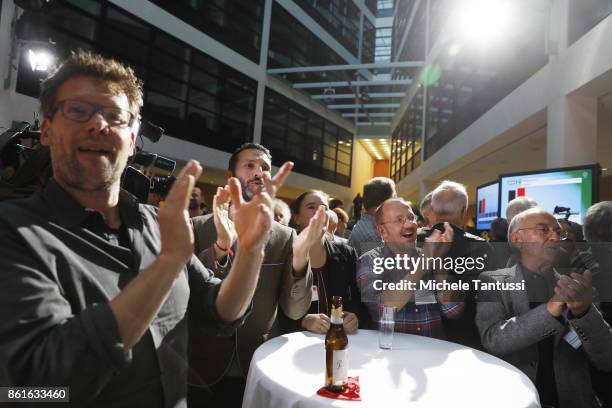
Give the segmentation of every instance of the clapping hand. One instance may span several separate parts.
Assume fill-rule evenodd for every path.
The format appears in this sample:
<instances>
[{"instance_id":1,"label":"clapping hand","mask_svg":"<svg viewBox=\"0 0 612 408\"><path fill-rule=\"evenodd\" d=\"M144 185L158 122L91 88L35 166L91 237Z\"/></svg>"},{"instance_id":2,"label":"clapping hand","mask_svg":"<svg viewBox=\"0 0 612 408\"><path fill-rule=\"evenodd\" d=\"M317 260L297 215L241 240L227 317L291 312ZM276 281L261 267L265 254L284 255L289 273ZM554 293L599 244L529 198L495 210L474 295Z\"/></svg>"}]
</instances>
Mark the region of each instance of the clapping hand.
<instances>
[{"instance_id":1,"label":"clapping hand","mask_svg":"<svg viewBox=\"0 0 612 408\"><path fill-rule=\"evenodd\" d=\"M231 195L229 185L224 187L218 187L216 193L213 198L213 209L214 223L217 235L217 245L222 248L230 248L237 237L237 235L233 221L229 218L229 210Z\"/></svg>"},{"instance_id":2,"label":"clapping hand","mask_svg":"<svg viewBox=\"0 0 612 408\"><path fill-rule=\"evenodd\" d=\"M453 229L448 222L444 222L444 231L443 233L438 230L434 228L430 236L425 239L425 243L423 247L424 251L426 257L441 257L445 255L448 251L453 241L454 233Z\"/></svg>"},{"instance_id":3,"label":"clapping hand","mask_svg":"<svg viewBox=\"0 0 612 408\"><path fill-rule=\"evenodd\" d=\"M158 216L161 239L161 246L160 255L166 256L179 264L185 264L190 258L193 252L194 236L189 217L188 206L191 192L195 184L195 180L199 177L202 171L201 167L198 162L192 160L184 167L167 195L164 206L159 209Z\"/></svg>"},{"instance_id":4,"label":"clapping hand","mask_svg":"<svg viewBox=\"0 0 612 408\"><path fill-rule=\"evenodd\" d=\"M327 224L328 218L325 206L320 206L315 215L311 218L307 227L302 230L294 242L293 247L294 254L307 254L314 245L321 242L327 229Z\"/></svg>"},{"instance_id":5,"label":"clapping hand","mask_svg":"<svg viewBox=\"0 0 612 408\"><path fill-rule=\"evenodd\" d=\"M592 280L592 273L587 270L582 275L577 273L571 273L570 276L562 276L559 280L554 292L563 298L569 311L576 317L582 317L588 310L592 302L593 297Z\"/></svg>"},{"instance_id":6,"label":"clapping hand","mask_svg":"<svg viewBox=\"0 0 612 408\"><path fill-rule=\"evenodd\" d=\"M249 202L245 202L243 198L239 181L235 178L230 178L228 187L234 211L234 225L239 241L239 247L249 250L262 250L267 240L267 233L270 228L273 218L273 204L272 200L288 176L293 166L292 162L286 162L275 176L271 178L265 174L263 178L265 189L254 196Z\"/></svg>"}]
</instances>

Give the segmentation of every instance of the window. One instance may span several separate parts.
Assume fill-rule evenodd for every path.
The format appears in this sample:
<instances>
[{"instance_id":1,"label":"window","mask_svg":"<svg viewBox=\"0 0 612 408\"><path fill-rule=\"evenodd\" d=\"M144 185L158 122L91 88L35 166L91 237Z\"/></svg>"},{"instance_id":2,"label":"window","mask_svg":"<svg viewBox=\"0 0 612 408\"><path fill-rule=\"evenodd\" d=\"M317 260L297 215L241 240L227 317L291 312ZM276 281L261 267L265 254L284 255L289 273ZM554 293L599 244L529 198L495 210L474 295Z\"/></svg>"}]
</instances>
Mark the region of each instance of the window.
<instances>
[{"instance_id":1,"label":"window","mask_svg":"<svg viewBox=\"0 0 612 408\"><path fill-rule=\"evenodd\" d=\"M169 135L203 145L230 152L252 138L256 89L256 82L237 71L117 7L105 1L74 1L54 2L43 27L36 27L46 38L50 38L57 43L57 50L60 58L68 57L70 50L87 49L125 62L133 67L136 73L144 82L145 99L143 115L156 124L164 128ZM38 97L38 80L32 80L25 69L20 69L17 78L17 92Z\"/></svg>"},{"instance_id":2,"label":"window","mask_svg":"<svg viewBox=\"0 0 612 408\"><path fill-rule=\"evenodd\" d=\"M290 160L295 162L295 170L301 173L333 182L341 185L350 186L352 147L353 134L328 121L295 102L267 88L265 95L262 135L262 143L271 150L274 160L274 164L280 165L284 161Z\"/></svg>"},{"instance_id":3,"label":"window","mask_svg":"<svg viewBox=\"0 0 612 408\"><path fill-rule=\"evenodd\" d=\"M217 1L209 0L205 1L183 0L150 0L156 5L236 51L258 64L261 44L261 35L262 29L264 0L231 0Z\"/></svg>"}]
</instances>

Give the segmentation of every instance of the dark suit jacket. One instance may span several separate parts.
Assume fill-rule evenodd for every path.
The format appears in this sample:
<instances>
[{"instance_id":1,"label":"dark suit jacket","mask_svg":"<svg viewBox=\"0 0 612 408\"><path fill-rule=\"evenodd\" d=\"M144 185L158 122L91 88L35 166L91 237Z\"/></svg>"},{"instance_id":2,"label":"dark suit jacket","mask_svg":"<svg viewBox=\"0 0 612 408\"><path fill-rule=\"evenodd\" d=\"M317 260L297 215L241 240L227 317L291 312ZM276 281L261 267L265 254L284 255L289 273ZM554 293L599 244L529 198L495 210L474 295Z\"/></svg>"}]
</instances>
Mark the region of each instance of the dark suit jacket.
<instances>
[{"instance_id":1,"label":"dark suit jacket","mask_svg":"<svg viewBox=\"0 0 612 408\"><path fill-rule=\"evenodd\" d=\"M501 357L521 370L535 382L539 360L538 351L538 342L550 336L554 336L554 370L559 403L561 408L588 407L598 407L593 393L589 368L589 363L599 369L607 371L612 370L612 331L594 304L582 318L569 318L563 323L549 314L544 304L531 309L526 291L509 290L507 291L480 291L476 320L483 344L486 350ZM512 267L483 273L479 278L484 282L521 282L524 276L516 265ZM574 328L583 345L577 349L572 348L563 338L570 326Z\"/></svg>"},{"instance_id":2,"label":"dark suit jacket","mask_svg":"<svg viewBox=\"0 0 612 408\"><path fill-rule=\"evenodd\" d=\"M326 240L324 244L327 255L327 260L322 272L327 296L327 306L331 307L333 296L342 296L343 300L343 309L356 314L359 320L359 327L365 328L369 328L369 314L361 301L361 297L356 282L356 272L357 254L356 250L346 243L343 243L335 241L331 242ZM291 320L281 315L280 321L283 333L302 331L301 320ZM318 313L317 303L313 301L310 308L306 313ZM329 310L325 312L329 317ZM322 292L319 288L319 296Z\"/></svg>"},{"instance_id":3,"label":"dark suit jacket","mask_svg":"<svg viewBox=\"0 0 612 408\"><path fill-rule=\"evenodd\" d=\"M483 271L497 269L489 266L494 257L492 247L486 241L479 237L469 233L454 225L452 225L454 232L453 241L449 250L444 256L452 259L469 257L474 258L484 258L485 268L479 271L475 270L456 275L457 279L464 282L472 282L473 279L477 279L479 274ZM471 289L465 293L465 306L462 315L456 319L451 319L443 318L442 322L447 341L453 342L481 350L483 349L475 322L476 308L476 291ZM417 241L422 244L430 228L424 228L418 231Z\"/></svg>"},{"instance_id":4,"label":"dark suit jacket","mask_svg":"<svg viewBox=\"0 0 612 408\"><path fill-rule=\"evenodd\" d=\"M226 346L232 347L231 341L235 341L242 373L246 377L251 358L256 348L268 339L278 336L280 332L277 316L277 308L279 304L284 313L292 319L298 319L305 314L311 304L312 280L312 273L309 265L305 276L297 278L294 275L292 265L292 247L296 234L294 230L273 221L266 247L259 279L253 299L253 309L242 327L238 328L235 340L218 338L216 342L226 342ZM213 271L216 277L224 279L231 270L231 258L223 267L216 262L213 246L217 236L213 218L211 214L192 218L195 237L195 253L206 266ZM223 361L208 361L213 357L224 359L220 350L213 350L206 344L197 345L191 340L190 345L190 357L203 359L200 364L220 364L220 375L223 374ZM198 335L197 331L190 336L195 339ZM216 352L220 355L213 356Z\"/></svg>"}]
</instances>

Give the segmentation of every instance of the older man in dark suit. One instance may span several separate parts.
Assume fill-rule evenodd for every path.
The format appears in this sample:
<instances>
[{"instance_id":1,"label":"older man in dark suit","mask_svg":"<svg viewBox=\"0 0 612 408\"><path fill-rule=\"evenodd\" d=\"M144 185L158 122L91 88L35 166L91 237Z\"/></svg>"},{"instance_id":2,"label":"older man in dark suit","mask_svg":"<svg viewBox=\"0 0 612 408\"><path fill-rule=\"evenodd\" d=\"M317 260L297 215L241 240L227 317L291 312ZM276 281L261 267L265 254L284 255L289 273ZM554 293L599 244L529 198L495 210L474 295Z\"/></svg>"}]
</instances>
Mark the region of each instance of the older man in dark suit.
<instances>
[{"instance_id":1,"label":"older man in dark suit","mask_svg":"<svg viewBox=\"0 0 612 408\"><path fill-rule=\"evenodd\" d=\"M305 315L311 303L312 275L308 261L308 252L320 235L315 232L325 228L325 212L311 219L310 226L297 236L294 230L276 222L272 225L264 252L261 274L253 299L253 311L245 321L244 325L231 340L218 338L216 347L203 347L197 332L193 334L190 343L190 362L200 378L192 378L192 384L212 386L213 399L205 399L213 405L239 406L246 376L253 353L263 342L281 334L277 317L279 304L285 316L295 320ZM192 218L195 236L195 252L203 263L214 271L216 277L225 279L229 271L238 242L232 222L229 189L219 188L213 202L213 214ZM239 148L231 156L228 168L228 176L236 177L241 183L244 200L248 202L261 191L276 188L270 180L271 154L264 146L248 142Z\"/></svg>"},{"instance_id":2,"label":"older man in dark suit","mask_svg":"<svg viewBox=\"0 0 612 408\"><path fill-rule=\"evenodd\" d=\"M554 217L541 208L533 208L517 215L512 221L509 228L509 240L517 254L518 263L512 267L481 274L480 278L484 284L509 283L524 284L524 290L480 290L476 321L485 349L502 357L522 370L535 382L543 407L599 407L594 394L589 373L589 363L601 370L612 371L612 332L594 303L590 270L580 274L573 273L569 276L561 276L552 269L559 249L558 244L563 233Z\"/></svg>"}]
</instances>

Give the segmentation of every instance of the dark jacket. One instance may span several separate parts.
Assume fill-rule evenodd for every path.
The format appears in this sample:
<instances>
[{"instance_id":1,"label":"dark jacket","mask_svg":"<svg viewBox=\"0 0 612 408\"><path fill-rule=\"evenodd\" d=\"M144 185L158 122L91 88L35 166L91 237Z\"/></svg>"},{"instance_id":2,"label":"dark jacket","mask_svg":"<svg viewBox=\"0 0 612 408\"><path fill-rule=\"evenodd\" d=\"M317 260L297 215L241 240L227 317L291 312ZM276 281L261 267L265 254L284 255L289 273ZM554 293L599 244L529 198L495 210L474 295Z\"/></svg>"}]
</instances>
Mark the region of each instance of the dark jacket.
<instances>
[{"instance_id":1,"label":"dark jacket","mask_svg":"<svg viewBox=\"0 0 612 408\"><path fill-rule=\"evenodd\" d=\"M478 279L479 274L485 271L496 269L491 261L495 258L490 244L483 239L475 235L466 232L457 226L451 225L454 231L453 241L450 248L444 257L456 259L462 257L483 258L485 266L483 269L475 269L460 274L456 273L457 280L464 282L470 282L474 279ZM443 325L447 340L453 342L481 350L483 349L475 322L476 310L476 292L474 285L470 285L472 289L465 293L465 308L461 317L457 319L449 319L443 318ZM424 228L419 231L417 238L418 242L422 244L429 233L430 228Z\"/></svg>"},{"instance_id":2,"label":"dark jacket","mask_svg":"<svg viewBox=\"0 0 612 408\"><path fill-rule=\"evenodd\" d=\"M369 327L368 323L370 319L366 309L361 301L361 297L356 282L356 272L357 254L355 249L347 244L335 241L333 242L326 240L324 244L327 255L327 260L322 271L328 308L331 306L333 296L342 296L344 311L348 311L356 314L359 320L359 327ZM280 320L281 324L281 328L284 333L299 331L303 330L301 325L302 319L296 320L291 320L283 316ZM307 314L314 314L319 313L317 301L312 301ZM319 296L323 292L319 289ZM325 312L329 316L329 310Z\"/></svg>"}]
</instances>

